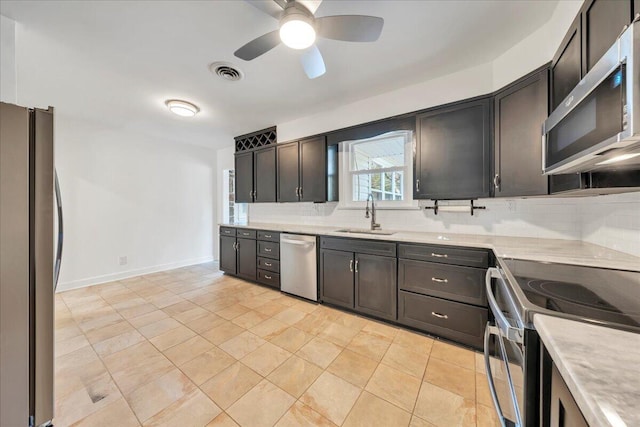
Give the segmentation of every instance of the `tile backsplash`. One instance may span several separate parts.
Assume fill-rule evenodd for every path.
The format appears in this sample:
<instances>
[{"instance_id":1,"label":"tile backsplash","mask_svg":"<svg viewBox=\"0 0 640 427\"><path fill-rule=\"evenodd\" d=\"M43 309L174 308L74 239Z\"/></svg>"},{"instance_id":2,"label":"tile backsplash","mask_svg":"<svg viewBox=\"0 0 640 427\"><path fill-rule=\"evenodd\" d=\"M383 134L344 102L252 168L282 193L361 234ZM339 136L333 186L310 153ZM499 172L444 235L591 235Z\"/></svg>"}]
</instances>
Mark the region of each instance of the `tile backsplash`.
<instances>
[{"instance_id":1,"label":"tile backsplash","mask_svg":"<svg viewBox=\"0 0 640 427\"><path fill-rule=\"evenodd\" d=\"M432 210L425 210L424 206L432 206L432 201L421 201L418 208L410 210L379 210L377 220L385 229L445 233L462 233L575 240L582 240L620 251L640 256L640 192L626 194L577 198L488 199L478 200L475 205L485 206L486 210L475 211L473 217L466 212L441 212L436 216ZM290 223L343 227L368 227L370 221L364 217L364 210L342 209L335 203L294 203L284 204L268 203L249 205L249 220L253 222ZM461 204L464 202L451 202L447 204Z\"/></svg>"}]
</instances>

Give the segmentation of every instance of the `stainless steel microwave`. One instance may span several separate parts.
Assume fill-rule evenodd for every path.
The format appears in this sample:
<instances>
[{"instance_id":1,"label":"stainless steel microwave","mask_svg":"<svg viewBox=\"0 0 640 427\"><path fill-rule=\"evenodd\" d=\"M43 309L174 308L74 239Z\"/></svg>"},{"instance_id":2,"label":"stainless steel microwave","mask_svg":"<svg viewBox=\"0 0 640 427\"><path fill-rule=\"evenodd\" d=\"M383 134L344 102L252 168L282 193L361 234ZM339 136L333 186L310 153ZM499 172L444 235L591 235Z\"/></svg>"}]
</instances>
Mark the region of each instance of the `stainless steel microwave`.
<instances>
[{"instance_id":1,"label":"stainless steel microwave","mask_svg":"<svg viewBox=\"0 0 640 427\"><path fill-rule=\"evenodd\" d=\"M542 161L544 174L565 174L640 165L640 22L634 22L625 30L614 44L552 113L544 123L542 143L543 157Z\"/></svg>"}]
</instances>

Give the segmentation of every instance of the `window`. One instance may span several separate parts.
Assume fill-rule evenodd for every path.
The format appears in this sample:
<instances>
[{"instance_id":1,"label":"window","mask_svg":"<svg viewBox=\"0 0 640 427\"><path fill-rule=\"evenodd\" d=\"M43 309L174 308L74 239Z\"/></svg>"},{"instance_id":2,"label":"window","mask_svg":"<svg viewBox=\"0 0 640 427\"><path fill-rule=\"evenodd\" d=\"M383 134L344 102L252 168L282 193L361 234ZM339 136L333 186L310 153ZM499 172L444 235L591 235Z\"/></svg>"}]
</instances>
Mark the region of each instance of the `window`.
<instances>
[{"instance_id":1,"label":"window","mask_svg":"<svg viewBox=\"0 0 640 427\"><path fill-rule=\"evenodd\" d=\"M224 181L223 186L223 219L224 223L239 223L246 222L247 218L247 203L235 203L235 174L234 170L224 170L223 177Z\"/></svg>"},{"instance_id":2,"label":"window","mask_svg":"<svg viewBox=\"0 0 640 427\"><path fill-rule=\"evenodd\" d=\"M393 207L413 205L411 192L412 172L412 153L413 131L394 131L371 138L359 140L343 142L341 148L344 180L342 180L340 200L343 206L352 207L358 207L364 204L370 193L380 206L386 206Z\"/></svg>"}]
</instances>

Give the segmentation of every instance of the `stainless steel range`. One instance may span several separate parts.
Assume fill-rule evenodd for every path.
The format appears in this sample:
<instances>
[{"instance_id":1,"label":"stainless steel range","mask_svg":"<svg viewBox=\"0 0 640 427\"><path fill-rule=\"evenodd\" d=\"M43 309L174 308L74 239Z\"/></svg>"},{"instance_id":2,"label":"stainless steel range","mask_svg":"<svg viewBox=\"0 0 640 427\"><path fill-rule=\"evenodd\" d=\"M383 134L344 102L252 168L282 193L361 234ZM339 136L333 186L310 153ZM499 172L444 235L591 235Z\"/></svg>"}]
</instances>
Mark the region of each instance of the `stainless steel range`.
<instances>
[{"instance_id":1,"label":"stainless steel range","mask_svg":"<svg viewBox=\"0 0 640 427\"><path fill-rule=\"evenodd\" d=\"M486 282L489 305L495 320L487 325L485 332L485 364L493 401L503 426L539 426L539 382L540 346L538 337L533 326L533 317L538 313L566 318L640 333L640 272L511 259L500 259L498 267L487 270Z\"/></svg>"}]
</instances>

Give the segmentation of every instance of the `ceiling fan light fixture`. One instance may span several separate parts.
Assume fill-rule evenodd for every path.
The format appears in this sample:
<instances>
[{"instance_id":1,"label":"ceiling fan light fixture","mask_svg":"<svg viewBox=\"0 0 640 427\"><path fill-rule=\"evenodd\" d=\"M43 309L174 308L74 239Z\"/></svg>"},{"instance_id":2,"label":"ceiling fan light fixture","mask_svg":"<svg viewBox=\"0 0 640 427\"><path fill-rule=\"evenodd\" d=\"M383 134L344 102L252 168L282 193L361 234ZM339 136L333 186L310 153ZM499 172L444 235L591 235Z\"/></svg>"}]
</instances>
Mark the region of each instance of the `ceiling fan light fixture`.
<instances>
[{"instance_id":1,"label":"ceiling fan light fixture","mask_svg":"<svg viewBox=\"0 0 640 427\"><path fill-rule=\"evenodd\" d=\"M172 99L173 100L166 100L165 104L171 112L177 115L184 117L192 117L196 115L200 110L197 106L189 102L185 101Z\"/></svg>"},{"instance_id":2,"label":"ceiling fan light fixture","mask_svg":"<svg viewBox=\"0 0 640 427\"><path fill-rule=\"evenodd\" d=\"M282 19L279 34L282 42L290 48L299 50L308 48L315 42L316 36L316 32L312 23L311 19L301 14L293 14Z\"/></svg>"}]
</instances>

